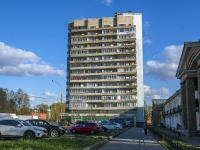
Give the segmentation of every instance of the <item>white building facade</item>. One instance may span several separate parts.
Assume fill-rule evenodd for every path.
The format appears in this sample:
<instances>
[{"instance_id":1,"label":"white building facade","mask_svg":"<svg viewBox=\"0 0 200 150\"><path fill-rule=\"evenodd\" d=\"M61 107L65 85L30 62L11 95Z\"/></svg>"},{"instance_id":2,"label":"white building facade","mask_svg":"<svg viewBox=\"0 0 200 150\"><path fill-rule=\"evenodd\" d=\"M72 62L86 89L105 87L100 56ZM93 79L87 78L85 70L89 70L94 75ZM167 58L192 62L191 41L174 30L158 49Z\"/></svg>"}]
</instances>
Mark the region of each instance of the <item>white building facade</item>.
<instances>
[{"instance_id":1,"label":"white building facade","mask_svg":"<svg viewBox=\"0 0 200 150\"><path fill-rule=\"evenodd\" d=\"M93 18L84 20L75 20L68 24L69 33L68 40L67 77L67 96L66 109L67 113L88 114L95 116L96 113L99 116L114 115L112 116L122 115L135 117L138 122L144 122L144 102L143 79L143 58L142 35L142 14L129 12L127 13L116 13L114 17Z\"/></svg>"},{"instance_id":2,"label":"white building facade","mask_svg":"<svg viewBox=\"0 0 200 150\"><path fill-rule=\"evenodd\" d=\"M164 123L166 126L167 127L172 129L176 129L177 125L178 124L182 125L181 112L181 97L180 90L177 91L177 92L168 99L167 100L164 104L163 102L163 116L164 120L163 118Z\"/></svg>"}]
</instances>

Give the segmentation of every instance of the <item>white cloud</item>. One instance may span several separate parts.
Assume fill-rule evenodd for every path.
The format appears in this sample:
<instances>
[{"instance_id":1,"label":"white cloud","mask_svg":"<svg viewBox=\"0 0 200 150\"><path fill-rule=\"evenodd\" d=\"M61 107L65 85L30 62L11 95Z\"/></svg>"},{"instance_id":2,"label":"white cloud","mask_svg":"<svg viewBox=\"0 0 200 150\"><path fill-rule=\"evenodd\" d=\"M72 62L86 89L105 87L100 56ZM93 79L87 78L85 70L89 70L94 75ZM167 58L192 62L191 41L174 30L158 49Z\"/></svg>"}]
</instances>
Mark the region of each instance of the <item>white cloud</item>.
<instances>
[{"instance_id":1,"label":"white cloud","mask_svg":"<svg viewBox=\"0 0 200 150\"><path fill-rule=\"evenodd\" d=\"M145 21L143 24L143 27L146 32L150 27L151 25L149 21Z\"/></svg>"},{"instance_id":2,"label":"white cloud","mask_svg":"<svg viewBox=\"0 0 200 150\"><path fill-rule=\"evenodd\" d=\"M29 100L31 101L35 101L36 98L35 95L31 94L27 95L29 96Z\"/></svg>"},{"instance_id":3,"label":"white cloud","mask_svg":"<svg viewBox=\"0 0 200 150\"><path fill-rule=\"evenodd\" d=\"M103 3L107 4L106 5L106 6L110 6L113 1L114 0L103 0Z\"/></svg>"},{"instance_id":4,"label":"white cloud","mask_svg":"<svg viewBox=\"0 0 200 150\"><path fill-rule=\"evenodd\" d=\"M146 44L151 44L153 42L149 39L143 39L143 43Z\"/></svg>"},{"instance_id":5,"label":"white cloud","mask_svg":"<svg viewBox=\"0 0 200 150\"><path fill-rule=\"evenodd\" d=\"M43 94L46 96L52 97L59 96L57 94L49 92L44 92Z\"/></svg>"},{"instance_id":6,"label":"white cloud","mask_svg":"<svg viewBox=\"0 0 200 150\"><path fill-rule=\"evenodd\" d=\"M176 45L171 45L166 47L165 47L163 52L163 56L164 56L172 62L179 63L180 57L182 52L183 46L184 45L174 46Z\"/></svg>"},{"instance_id":7,"label":"white cloud","mask_svg":"<svg viewBox=\"0 0 200 150\"><path fill-rule=\"evenodd\" d=\"M144 35L143 40L143 44L151 44L152 42L152 41L149 37L150 34L149 29L151 25L150 22L146 21L143 23L143 31Z\"/></svg>"},{"instance_id":8,"label":"white cloud","mask_svg":"<svg viewBox=\"0 0 200 150\"><path fill-rule=\"evenodd\" d=\"M53 67L43 62L42 62L41 58L40 58L32 52L19 49L9 46L1 42L0 43L0 75L17 76L26 76L39 75L37 76L44 75L58 75L62 76L64 75L64 71L62 70L56 69Z\"/></svg>"},{"instance_id":9,"label":"white cloud","mask_svg":"<svg viewBox=\"0 0 200 150\"><path fill-rule=\"evenodd\" d=\"M164 48L163 52L159 55L159 58L166 61L160 62L153 60L147 61L145 67L144 65L144 69L145 73L159 78L163 80L170 79L175 79L175 75L177 70L178 65L182 51L183 45L175 46L176 45L172 45Z\"/></svg>"},{"instance_id":10,"label":"white cloud","mask_svg":"<svg viewBox=\"0 0 200 150\"><path fill-rule=\"evenodd\" d=\"M144 85L144 98L147 99L151 100L154 99L158 99L162 97L159 95L165 94L169 94L169 90L166 88L164 88L164 87L159 90L151 89L151 87L146 85Z\"/></svg>"},{"instance_id":11,"label":"white cloud","mask_svg":"<svg viewBox=\"0 0 200 150\"><path fill-rule=\"evenodd\" d=\"M161 90L161 93L165 94L169 94L169 89L165 88L161 88L160 92Z\"/></svg>"}]
</instances>

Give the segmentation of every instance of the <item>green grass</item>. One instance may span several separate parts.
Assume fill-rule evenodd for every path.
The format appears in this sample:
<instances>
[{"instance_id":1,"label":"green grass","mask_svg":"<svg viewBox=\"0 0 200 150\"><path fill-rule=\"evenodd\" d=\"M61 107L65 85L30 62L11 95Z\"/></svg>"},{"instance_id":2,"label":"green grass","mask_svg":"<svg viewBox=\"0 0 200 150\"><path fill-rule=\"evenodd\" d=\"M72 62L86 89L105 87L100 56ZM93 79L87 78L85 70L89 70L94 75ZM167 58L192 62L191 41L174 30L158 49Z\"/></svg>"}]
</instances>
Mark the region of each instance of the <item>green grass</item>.
<instances>
[{"instance_id":1,"label":"green grass","mask_svg":"<svg viewBox=\"0 0 200 150\"><path fill-rule=\"evenodd\" d=\"M57 138L47 138L35 140L26 140L22 139L12 140L0 140L0 150L83 150L83 149L93 145L96 143L100 142L100 141L109 137L113 135L113 132L111 131L106 131L108 132L103 132L96 134L92 135L88 134L75 134L74 133L75 137L64 136ZM122 130L114 132L117 133L121 132L127 128L125 128Z\"/></svg>"},{"instance_id":2,"label":"green grass","mask_svg":"<svg viewBox=\"0 0 200 150\"><path fill-rule=\"evenodd\" d=\"M15 140L0 140L0 149L3 150L81 150L90 146L100 141L101 140L97 138L87 137L79 137L71 138L64 136L63 137L55 138L50 138L34 140L25 140L21 139Z\"/></svg>"},{"instance_id":3,"label":"green grass","mask_svg":"<svg viewBox=\"0 0 200 150\"><path fill-rule=\"evenodd\" d=\"M184 144L184 149L187 150L199 150L199 149L190 144L189 144L179 141L179 144L180 142L183 146ZM176 150L176 148L173 148L170 144L163 140L159 141L166 147L170 150Z\"/></svg>"}]
</instances>

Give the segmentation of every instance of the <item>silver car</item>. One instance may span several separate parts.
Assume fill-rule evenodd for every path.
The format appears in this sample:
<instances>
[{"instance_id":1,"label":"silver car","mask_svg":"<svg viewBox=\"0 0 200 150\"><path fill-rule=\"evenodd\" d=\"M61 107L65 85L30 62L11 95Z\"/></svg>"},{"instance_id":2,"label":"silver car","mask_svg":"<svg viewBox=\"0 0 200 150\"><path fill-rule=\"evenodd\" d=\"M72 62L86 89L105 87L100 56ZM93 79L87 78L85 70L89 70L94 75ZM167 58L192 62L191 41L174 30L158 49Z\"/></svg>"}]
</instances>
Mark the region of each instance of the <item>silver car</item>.
<instances>
[{"instance_id":1,"label":"silver car","mask_svg":"<svg viewBox=\"0 0 200 150\"><path fill-rule=\"evenodd\" d=\"M41 138L47 136L47 129L40 127L34 126L27 122L23 120L13 119L1 119L0 122L0 138L19 138L30 139Z\"/></svg>"},{"instance_id":2,"label":"silver car","mask_svg":"<svg viewBox=\"0 0 200 150\"><path fill-rule=\"evenodd\" d=\"M109 130L121 130L123 127L121 124L113 122L109 123L102 125L107 128Z\"/></svg>"}]
</instances>

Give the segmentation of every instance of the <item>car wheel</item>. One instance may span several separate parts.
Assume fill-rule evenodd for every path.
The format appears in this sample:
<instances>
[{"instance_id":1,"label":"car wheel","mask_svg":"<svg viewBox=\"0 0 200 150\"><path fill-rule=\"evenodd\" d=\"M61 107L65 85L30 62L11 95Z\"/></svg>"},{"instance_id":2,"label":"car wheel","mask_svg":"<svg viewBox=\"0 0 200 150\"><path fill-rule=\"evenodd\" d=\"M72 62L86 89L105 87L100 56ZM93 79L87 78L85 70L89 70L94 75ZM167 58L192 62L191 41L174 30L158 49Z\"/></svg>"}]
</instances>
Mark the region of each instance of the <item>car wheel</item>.
<instances>
[{"instance_id":1,"label":"car wheel","mask_svg":"<svg viewBox=\"0 0 200 150\"><path fill-rule=\"evenodd\" d=\"M53 137L58 137L59 135L58 131L56 130L51 130L50 132L50 136Z\"/></svg>"},{"instance_id":2,"label":"car wheel","mask_svg":"<svg viewBox=\"0 0 200 150\"><path fill-rule=\"evenodd\" d=\"M30 131L26 132L24 134L24 139L34 139L35 137L34 133Z\"/></svg>"},{"instance_id":3,"label":"car wheel","mask_svg":"<svg viewBox=\"0 0 200 150\"><path fill-rule=\"evenodd\" d=\"M72 130L72 133L76 134L78 132L76 130Z\"/></svg>"},{"instance_id":4,"label":"car wheel","mask_svg":"<svg viewBox=\"0 0 200 150\"><path fill-rule=\"evenodd\" d=\"M93 130L90 131L91 134L95 134L95 131Z\"/></svg>"},{"instance_id":5,"label":"car wheel","mask_svg":"<svg viewBox=\"0 0 200 150\"><path fill-rule=\"evenodd\" d=\"M116 130L120 130L120 128L118 127L116 127Z\"/></svg>"}]
</instances>

